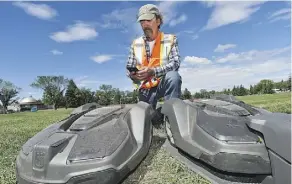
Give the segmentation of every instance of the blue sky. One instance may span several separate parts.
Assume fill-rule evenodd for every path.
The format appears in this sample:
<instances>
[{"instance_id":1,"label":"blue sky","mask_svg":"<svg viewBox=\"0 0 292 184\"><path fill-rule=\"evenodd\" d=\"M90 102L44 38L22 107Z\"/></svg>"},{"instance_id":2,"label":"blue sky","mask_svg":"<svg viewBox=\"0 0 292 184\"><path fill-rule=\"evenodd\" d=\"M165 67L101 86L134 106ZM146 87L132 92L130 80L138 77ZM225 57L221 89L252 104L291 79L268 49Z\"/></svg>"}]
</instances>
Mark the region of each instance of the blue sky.
<instances>
[{"instance_id":1,"label":"blue sky","mask_svg":"<svg viewBox=\"0 0 292 184\"><path fill-rule=\"evenodd\" d=\"M1 32L0 37L1 78L8 80L22 88L20 97L30 96L41 98L41 91L28 87L38 75L62 75L74 79L78 86L90 88L95 91L102 83L110 84L123 90L132 90L131 83L125 74L125 65L127 58L129 45L134 37L141 34L140 25L134 21L139 7L148 3L157 4L163 13L165 19L162 31L178 35L181 58L181 64L180 73L183 79L183 86L194 92L203 88L209 90L218 90L235 85L243 84L247 86L254 84L264 78L276 80L286 79L291 71L291 50L290 23L291 5L287 2L252 1L232 2L191 1L187 2L159 2L155 1L149 2L130 1L110 2L23 2L19 3L7 2L1 2L0 11Z\"/></svg>"}]
</instances>

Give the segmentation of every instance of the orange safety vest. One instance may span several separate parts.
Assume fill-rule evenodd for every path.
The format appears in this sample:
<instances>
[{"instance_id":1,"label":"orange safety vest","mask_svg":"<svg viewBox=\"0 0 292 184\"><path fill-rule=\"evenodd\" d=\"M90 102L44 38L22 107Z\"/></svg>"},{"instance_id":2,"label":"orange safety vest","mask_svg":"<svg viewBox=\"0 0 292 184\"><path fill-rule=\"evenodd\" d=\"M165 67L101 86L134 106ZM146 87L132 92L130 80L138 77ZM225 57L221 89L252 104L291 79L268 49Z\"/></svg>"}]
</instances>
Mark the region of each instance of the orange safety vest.
<instances>
[{"instance_id":1,"label":"orange safety vest","mask_svg":"<svg viewBox=\"0 0 292 184\"><path fill-rule=\"evenodd\" d=\"M148 62L146 51L144 39L141 37L135 40L134 40L133 44L134 52L135 59L137 60L136 66L138 69L142 69L144 67L154 67L161 66L165 64L167 64L168 60L169 53L170 53L173 42L174 35L168 34L164 34L163 32L159 32L159 33L156 39L155 38L155 43L152 52ZM161 77L151 77L146 80L135 83L134 84L138 89L142 88L145 89L149 89L155 87L160 83L161 79Z\"/></svg>"}]
</instances>

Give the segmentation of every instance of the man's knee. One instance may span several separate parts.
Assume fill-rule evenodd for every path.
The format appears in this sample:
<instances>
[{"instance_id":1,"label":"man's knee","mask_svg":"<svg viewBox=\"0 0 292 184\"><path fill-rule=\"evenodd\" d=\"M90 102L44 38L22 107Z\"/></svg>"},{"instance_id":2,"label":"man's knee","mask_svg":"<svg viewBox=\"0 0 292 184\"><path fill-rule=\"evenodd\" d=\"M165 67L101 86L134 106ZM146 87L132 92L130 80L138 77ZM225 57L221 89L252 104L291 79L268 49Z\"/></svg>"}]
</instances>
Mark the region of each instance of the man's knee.
<instances>
[{"instance_id":1,"label":"man's knee","mask_svg":"<svg viewBox=\"0 0 292 184\"><path fill-rule=\"evenodd\" d=\"M162 90L164 93L164 100L167 100L171 98L179 98L181 95L181 88L182 80L180 74L176 71L169 71L165 76L162 88Z\"/></svg>"},{"instance_id":2,"label":"man's knee","mask_svg":"<svg viewBox=\"0 0 292 184\"><path fill-rule=\"evenodd\" d=\"M165 81L170 85L175 85L180 86L182 82L180 74L179 75L178 71L170 71L166 74L165 79Z\"/></svg>"}]
</instances>

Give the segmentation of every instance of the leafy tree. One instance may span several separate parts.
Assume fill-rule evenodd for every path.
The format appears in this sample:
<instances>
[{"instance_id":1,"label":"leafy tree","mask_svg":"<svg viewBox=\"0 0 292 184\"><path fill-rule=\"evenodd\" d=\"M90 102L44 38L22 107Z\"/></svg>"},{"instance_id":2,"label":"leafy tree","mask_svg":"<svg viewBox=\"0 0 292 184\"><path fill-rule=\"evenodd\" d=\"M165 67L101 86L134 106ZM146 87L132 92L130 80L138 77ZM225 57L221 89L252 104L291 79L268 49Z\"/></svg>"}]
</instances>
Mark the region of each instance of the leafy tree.
<instances>
[{"instance_id":1,"label":"leafy tree","mask_svg":"<svg viewBox=\"0 0 292 184\"><path fill-rule=\"evenodd\" d=\"M243 85L240 85L239 87L238 94L236 95L240 96L244 96L248 94L247 92L247 88L246 90Z\"/></svg>"},{"instance_id":2,"label":"leafy tree","mask_svg":"<svg viewBox=\"0 0 292 184\"><path fill-rule=\"evenodd\" d=\"M37 76L36 81L31 84L31 88L32 87L44 90L43 99L43 100L45 104L53 105L55 110L57 109L60 101L62 100L64 91L67 87L68 83L68 79L67 79L63 76Z\"/></svg>"},{"instance_id":3,"label":"leafy tree","mask_svg":"<svg viewBox=\"0 0 292 184\"><path fill-rule=\"evenodd\" d=\"M230 95L231 93L231 91L228 87L227 94Z\"/></svg>"},{"instance_id":4,"label":"leafy tree","mask_svg":"<svg viewBox=\"0 0 292 184\"><path fill-rule=\"evenodd\" d=\"M192 96L190 91L186 88L185 89L182 96L183 99L190 99Z\"/></svg>"},{"instance_id":5,"label":"leafy tree","mask_svg":"<svg viewBox=\"0 0 292 184\"><path fill-rule=\"evenodd\" d=\"M194 98L202 98L202 97L201 93L197 92L194 94Z\"/></svg>"},{"instance_id":6,"label":"leafy tree","mask_svg":"<svg viewBox=\"0 0 292 184\"><path fill-rule=\"evenodd\" d=\"M249 89L250 95L255 94L254 88L251 84L250 87L250 91Z\"/></svg>"},{"instance_id":7,"label":"leafy tree","mask_svg":"<svg viewBox=\"0 0 292 184\"><path fill-rule=\"evenodd\" d=\"M78 106L83 105L87 103L91 103L96 101L95 98L95 93L93 92L89 89L85 88L82 88L78 90L77 88L76 97L78 101Z\"/></svg>"},{"instance_id":8,"label":"leafy tree","mask_svg":"<svg viewBox=\"0 0 292 184\"><path fill-rule=\"evenodd\" d=\"M113 104L119 104L123 101L121 101L122 97L122 94L120 90L119 89L115 89L114 91L114 95Z\"/></svg>"},{"instance_id":9,"label":"leafy tree","mask_svg":"<svg viewBox=\"0 0 292 184\"><path fill-rule=\"evenodd\" d=\"M274 86L274 82L272 80L264 79L260 81L256 86L257 91L261 93L262 94L271 94L275 92L273 90Z\"/></svg>"},{"instance_id":10,"label":"leafy tree","mask_svg":"<svg viewBox=\"0 0 292 184\"><path fill-rule=\"evenodd\" d=\"M290 92L291 90L291 75L290 75L287 81L287 88Z\"/></svg>"},{"instance_id":11,"label":"leafy tree","mask_svg":"<svg viewBox=\"0 0 292 184\"><path fill-rule=\"evenodd\" d=\"M138 101L138 91L136 90L131 91L125 90L127 91L121 91L121 104L128 104L137 103Z\"/></svg>"},{"instance_id":12,"label":"leafy tree","mask_svg":"<svg viewBox=\"0 0 292 184\"><path fill-rule=\"evenodd\" d=\"M7 106L11 105L12 103L17 102L17 99L14 99L19 93L21 89L22 88L20 88L16 86L12 83L8 81L6 81L2 79L0 79L0 102L1 102L3 107L4 113L7 113Z\"/></svg>"},{"instance_id":13,"label":"leafy tree","mask_svg":"<svg viewBox=\"0 0 292 184\"><path fill-rule=\"evenodd\" d=\"M280 90L280 91L284 91L287 90L288 86L288 81L281 80L280 82L276 82L274 83L274 87Z\"/></svg>"},{"instance_id":14,"label":"leafy tree","mask_svg":"<svg viewBox=\"0 0 292 184\"><path fill-rule=\"evenodd\" d=\"M78 97L77 97L79 90L77 86L73 80L71 78L68 82L68 86L65 94L66 102L66 106L71 108L75 108L81 105L80 104Z\"/></svg>"},{"instance_id":15,"label":"leafy tree","mask_svg":"<svg viewBox=\"0 0 292 184\"><path fill-rule=\"evenodd\" d=\"M96 91L96 96L98 100L98 103L101 105L110 105L114 96L113 89L114 88L110 85L103 84L98 88L100 89Z\"/></svg>"},{"instance_id":16,"label":"leafy tree","mask_svg":"<svg viewBox=\"0 0 292 184\"><path fill-rule=\"evenodd\" d=\"M134 90L132 93L132 103L137 103L138 101L139 94L138 90Z\"/></svg>"},{"instance_id":17,"label":"leafy tree","mask_svg":"<svg viewBox=\"0 0 292 184\"><path fill-rule=\"evenodd\" d=\"M236 96L238 92L237 93L237 89L235 85L234 84L232 91L232 95Z\"/></svg>"},{"instance_id":18,"label":"leafy tree","mask_svg":"<svg viewBox=\"0 0 292 184\"><path fill-rule=\"evenodd\" d=\"M200 91L201 95L201 98L210 98L210 95L206 89L201 89Z\"/></svg>"}]
</instances>

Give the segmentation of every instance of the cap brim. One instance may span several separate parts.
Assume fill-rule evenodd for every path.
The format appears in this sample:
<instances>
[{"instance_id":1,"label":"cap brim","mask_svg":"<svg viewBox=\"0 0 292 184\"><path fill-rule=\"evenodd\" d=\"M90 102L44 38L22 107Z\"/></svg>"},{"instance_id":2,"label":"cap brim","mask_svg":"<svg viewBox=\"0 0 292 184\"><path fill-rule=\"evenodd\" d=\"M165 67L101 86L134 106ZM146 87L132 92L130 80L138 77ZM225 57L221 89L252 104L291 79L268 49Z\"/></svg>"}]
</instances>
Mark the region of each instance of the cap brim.
<instances>
[{"instance_id":1,"label":"cap brim","mask_svg":"<svg viewBox=\"0 0 292 184\"><path fill-rule=\"evenodd\" d=\"M142 20L151 20L156 16L153 14L143 14L139 16L137 20L137 22L141 21Z\"/></svg>"}]
</instances>

